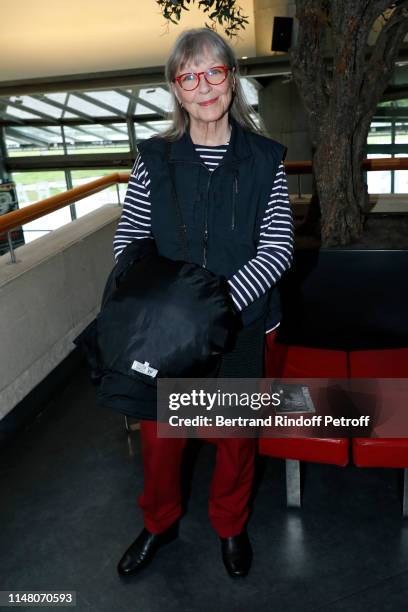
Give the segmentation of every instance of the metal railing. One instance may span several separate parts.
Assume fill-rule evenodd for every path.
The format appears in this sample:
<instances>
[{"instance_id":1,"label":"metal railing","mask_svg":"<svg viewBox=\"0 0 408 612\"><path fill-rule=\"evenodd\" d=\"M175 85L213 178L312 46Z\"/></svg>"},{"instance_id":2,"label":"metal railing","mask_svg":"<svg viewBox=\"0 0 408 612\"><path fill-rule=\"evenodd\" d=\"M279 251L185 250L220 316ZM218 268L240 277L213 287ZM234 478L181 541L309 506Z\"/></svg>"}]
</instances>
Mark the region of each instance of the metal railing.
<instances>
[{"instance_id":1,"label":"metal railing","mask_svg":"<svg viewBox=\"0 0 408 612\"><path fill-rule=\"evenodd\" d=\"M62 193L52 196L21 209L4 214L0 218L0 235L7 232L7 237L10 251L11 263L17 263L11 237L11 231L16 229L27 223L85 198L113 185L117 186L118 202L120 206L119 191L119 183L128 183L130 173L115 172L85 184L68 190ZM363 171L396 170L408 170L408 158L379 158L377 159L364 159L362 166ZM284 164L287 175L297 175L300 181L301 175L312 173L312 161L300 161L294 162L286 161ZM301 186L299 181L299 193Z\"/></svg>"},{"instance_id":2,"label":"metal railing","mask_svg":"<svg viewBox=\"0 0 408 612\"><path fill-rule=\"evenodd\" d=\"M122 173L116 172L109 175L96 179L85 184L55 195L21 209L10 212L0 217L0 234L7 232L7 238L9 246L10 255L12 264L17 262L11 237L11 231L23 225L80 200L99 192L112 185L116 185L118 194L118 204L120 204L119 191L119 183L127 183L129 179L130 173Z\"/></svg>"}]
</instances>

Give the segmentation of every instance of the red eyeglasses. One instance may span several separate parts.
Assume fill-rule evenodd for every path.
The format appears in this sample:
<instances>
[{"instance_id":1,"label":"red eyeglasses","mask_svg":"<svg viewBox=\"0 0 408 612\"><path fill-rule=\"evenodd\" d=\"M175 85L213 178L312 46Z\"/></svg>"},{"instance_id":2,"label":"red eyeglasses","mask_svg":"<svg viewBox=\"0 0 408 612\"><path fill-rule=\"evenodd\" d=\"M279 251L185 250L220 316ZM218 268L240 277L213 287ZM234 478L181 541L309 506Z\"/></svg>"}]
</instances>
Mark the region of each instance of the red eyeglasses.
<instances>
[{"instance_id":1,"label":"red eyeglasses","mask_svg":"<svg viewBox=\"0 0 408 612\"><path fill-rule=\"evenodd\" d=\"M229 70L235 71L235 67L231 68L225 65L215 66L206 71L198 72L189 72L176 76L173 80L173 82L177 81L182 88L187 91L191 91L197 88L200 82L201 76L204 76L206 82L212 85L218 85L222 83L226 80Z\"/></svg>"}]
</instances>

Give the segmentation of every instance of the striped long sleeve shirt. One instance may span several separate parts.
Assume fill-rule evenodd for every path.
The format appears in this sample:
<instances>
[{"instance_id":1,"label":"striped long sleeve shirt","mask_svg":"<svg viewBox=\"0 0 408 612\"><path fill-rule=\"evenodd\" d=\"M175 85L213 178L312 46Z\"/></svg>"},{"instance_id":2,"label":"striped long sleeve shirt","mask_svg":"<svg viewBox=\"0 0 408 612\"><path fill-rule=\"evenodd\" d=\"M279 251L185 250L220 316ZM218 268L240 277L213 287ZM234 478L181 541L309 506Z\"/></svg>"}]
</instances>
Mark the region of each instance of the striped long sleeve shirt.
<instances>
[{"instance_id":1,"label":"striped long sleeve shirt","mask_svg":"<svg viewBox=\"0 0 408 612\"><path fill-rule=\"evenodd\" d=\"M291 265L293 250L293 222L288 192L286 176L283 163L280 163L266 207L258 242L256 256L251 259L228 280L231 296L238 311L242 310L270 289ZM151 223L150 179L146 168L139 154L133 166L124 202L123 210L116 231L113 244L114 255L116 260L125 247L135 239L152 238ZM211 173L219 164L226 150L227 145L206 147L195 145L196 150Z\"/></svg>"}]
</instances>

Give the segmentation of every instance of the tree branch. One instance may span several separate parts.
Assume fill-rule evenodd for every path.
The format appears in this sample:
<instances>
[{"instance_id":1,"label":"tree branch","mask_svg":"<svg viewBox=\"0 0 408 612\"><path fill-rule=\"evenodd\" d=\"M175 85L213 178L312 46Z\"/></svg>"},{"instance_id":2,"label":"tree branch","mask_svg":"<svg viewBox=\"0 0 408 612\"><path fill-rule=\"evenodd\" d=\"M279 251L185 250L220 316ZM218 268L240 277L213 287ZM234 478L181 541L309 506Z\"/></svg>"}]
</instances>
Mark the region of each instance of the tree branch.
<instances>
[{"instance_id":1,"label":"tree branch","mask_svg":"<svg viewBox=\"0 0 408 612\"><path fill-rule=\"evenodd\" d=\"M349 73L358 73L365 66L365 49L368 42L368 38L375 22L388 5L392 4L392 0L381 0L376 2L372 0L345 4L343 0L333 0L332 5L332 20L334 66L347 65L350 69ZM348 56L352 61L347 61Z\"/></svg>"},{"instance_id":2,"label":"tree branch","mask_svg":"<svg viewBox=\"0 0 408 612\"><path fill-rule=\"evenodd\" d=\"M327 25L327 13L324 7L324 0L296 0L296 14L299 24L297 43L290 51L291 68L306 107L312 119L325 114L328 102L328 93L329 84L327 78L327 71L322 54L321 45L324 31ZM302 85L308 80L308 86Z\"/></svg>"},{"instance_id":3,"label":"tree branch","mask_svg":"<svg viewBox=\"0 0 408 612\"><path fill-rule=\"evenodd\" d=\"M358 115L366 113L372 108L374 99L379 100L381 95L391 78L399 48L408 31L408 0L405 0L395 8L392 14L388 19L382 29L373 48L372 53L366 65L365 76L361 88L361 94L358 109Z\"/></svg>"}]
</instances>

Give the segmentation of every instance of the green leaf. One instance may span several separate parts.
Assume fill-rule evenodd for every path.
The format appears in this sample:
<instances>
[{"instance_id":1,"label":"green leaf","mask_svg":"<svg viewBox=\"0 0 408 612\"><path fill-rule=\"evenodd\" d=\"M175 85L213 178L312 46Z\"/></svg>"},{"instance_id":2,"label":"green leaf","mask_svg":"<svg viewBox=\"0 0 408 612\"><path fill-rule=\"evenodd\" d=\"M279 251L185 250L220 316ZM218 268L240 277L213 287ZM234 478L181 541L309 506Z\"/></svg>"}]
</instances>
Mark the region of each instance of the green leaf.
<instances>
[{"instance_id":1,"label":"green leaf","mask_svg":"<svg viewBox=\"0 0 408 612\"><path fill-rule=\"evenodd\" d=\"M205 14L209 13L208 17L212 23L211 25L205 24L208 28L213 29L217 21L224 29L226 35L230 37L236 35L236 30L241 29L245 29L245 24L249 24L248 16L242 14L242 7L236 5L236 0L198 0L198 6ZM169 21L177 25L181 18L182 11L190 11L186 5L194 4L197 0L155 0L161 9L163 17Z\"/></svg>"}]
</instances>

